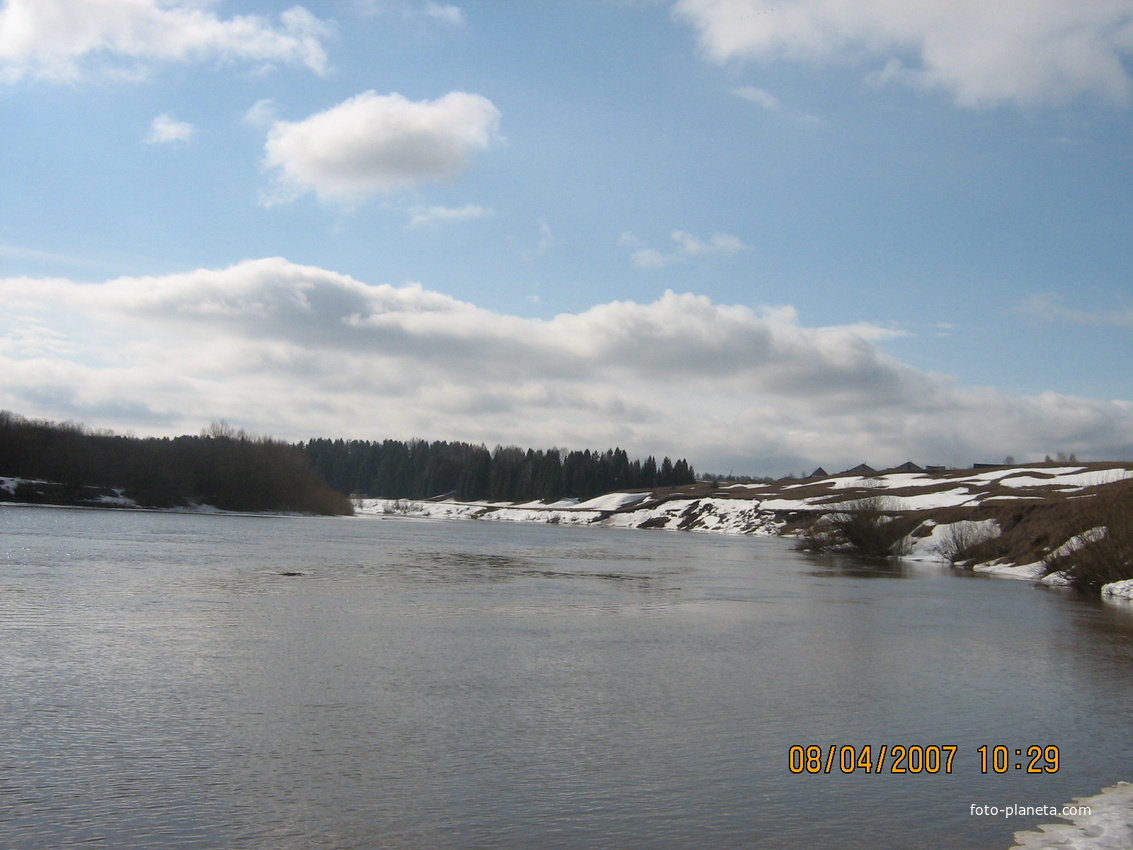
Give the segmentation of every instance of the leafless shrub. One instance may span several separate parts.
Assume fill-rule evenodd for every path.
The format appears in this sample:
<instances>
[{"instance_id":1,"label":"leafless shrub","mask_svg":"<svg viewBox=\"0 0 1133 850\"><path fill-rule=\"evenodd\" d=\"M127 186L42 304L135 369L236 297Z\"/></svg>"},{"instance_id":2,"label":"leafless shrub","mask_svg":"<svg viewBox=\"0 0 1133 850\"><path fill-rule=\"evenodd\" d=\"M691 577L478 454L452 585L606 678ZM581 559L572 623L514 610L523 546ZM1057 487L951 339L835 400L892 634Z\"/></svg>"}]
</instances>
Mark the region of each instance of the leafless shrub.
<instances>
[{"instance_id":1,"label":"leafless shrub","mask_svg":"<svg viewBox=\"0 0 1133 850\"><path fill-rule=\"evenodd\" d=\"M961 520L943 526L937 535L933 551L943 559L952 564L968 559L977 547L1000 534L998 525L993 522L979 522L968 520Z\"/></svg>"},{"instance_id":2,"label":"leafless shrub","mask_svg":"<svg viewBox=\"0 0 1133 850\"><path fill-rule=\"evenodd\" d=\"M397 499L393 500L385 500L381 507L381 512L386 515L403 515L409 512L410 507L412 503L405 499Z\"/></svg>"},{"instance_id":3,"label":"leafless shrub","mask_svg":"<svg viewBox=\"0 0 1133 850\"><path fill-rule=\"evenodd\" d=\"M1075 588L1096 593L1104 584L1133 578L1133 501L1127 491L1096 496L1091 502L1082 524L1090 526L1073 538L1073 545L1064 545L1042 560L1047 575L1061 571Z\"/></svg>"},{"instance_id":4,"label":"leafless shrub","mask_svg":"<svg viewBox=\"0 0 1133 850\"><path fill-rule=\"evenodd\" d=\"M795 545L796 551L823 552L838 548L843 545L843 541L830 521L828 515L823 515L801 530L796 539Z\"/></svg>"},{"instance_id":5,"label":"leafless shrub","mask_svg":"<svg viewBox=\"0 0 1133 850\"><path fill-rule=\"evenodd\" d=\"M843 510L829 514L819 519L800 535L798 548L813 551L827 551L840 549L875 557L899 556L907 553L909 547L903 525L894 521L887 511L892 507L889 501L883 497L869 497L845 504Z\"/></svg>"}]
</instances>

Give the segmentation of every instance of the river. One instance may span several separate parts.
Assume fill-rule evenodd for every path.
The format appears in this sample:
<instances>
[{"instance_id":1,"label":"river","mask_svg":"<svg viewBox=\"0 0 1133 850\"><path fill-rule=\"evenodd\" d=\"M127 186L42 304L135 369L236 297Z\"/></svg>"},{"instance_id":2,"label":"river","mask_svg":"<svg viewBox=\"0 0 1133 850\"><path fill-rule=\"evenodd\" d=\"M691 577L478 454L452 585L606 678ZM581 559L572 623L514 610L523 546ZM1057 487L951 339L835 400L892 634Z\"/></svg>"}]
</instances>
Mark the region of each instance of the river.
<instances>
[{"instance_id":1,"label":"river","mask_svg":"<svg viewBox=\"0 0 1133 850\"><path fill-rule=\"evenodd\" d=\"M974 815L972 806L1061 806L1133 775L1133 610L1019 582L968 576L946 568L806 556L781 539L537 525L366 518L259 517L4 506L0 512L0 846L8 850L49 847L448 848L1009 848L1014 834L1056 817ZM817 762L798 761L791 771L791 747L822 747ZM890 772L894 745L922 749L907 754L904 774ZM890 751L882 773L874 769L883 744ZM956 748L950 768L931 760ZM848 773L840 760L854 746Z\"/></svg>"}]
</instances>

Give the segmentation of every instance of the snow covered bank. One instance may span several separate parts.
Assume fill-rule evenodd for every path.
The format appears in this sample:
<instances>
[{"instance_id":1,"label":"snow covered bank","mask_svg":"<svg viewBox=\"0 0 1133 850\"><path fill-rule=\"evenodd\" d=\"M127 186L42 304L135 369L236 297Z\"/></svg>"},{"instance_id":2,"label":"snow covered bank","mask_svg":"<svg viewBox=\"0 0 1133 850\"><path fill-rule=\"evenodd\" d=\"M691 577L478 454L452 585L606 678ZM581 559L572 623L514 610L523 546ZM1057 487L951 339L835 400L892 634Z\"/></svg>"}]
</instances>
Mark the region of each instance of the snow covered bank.
<instances>
[{"instance_id":1,"label":"snow covered bank","mask_svg":"<svg viewBox=\"0 0 1133 850\"><path fill-rule=\"evenodd\" d=\"M26 479L15 477L0 477L0 490L6 493L10 496L15 496L20 488L35 485L50 485L50 482L42 481L34 479Z\"/></svg>"},{"instance_id":2,"label":"snow covered bank","mask_svg":"<svg viewBox=\"0 0 1133 850\"><path fill-rule=\"evenodd\" d=\"M1120 781L1117 785L1103 789L1100 793L1091 797L1077 798L1071 806L1078 809L1088 807L1089 814L1058 816L1070 823L1040 825L1038 831L1015 832L1013 850L1128 850L1133 847L1133 784Z\"/></svg>"},{"instance_id":3,"label":"snow covered bank","mask_svg":"<svg viewBox=\"0 0 1133 850\"><path fill-rule=\"evenodd\" d=\"M549 505L457 502L453 500L423 501L384 499L367 499L355 503L357 515L394 515L438 519L472 519L490 521L535 522L570 525L589 525L633 529L659 529L768 536L781 534L787 525L786 515L803 512L821 513L805 500L716 498L654 500L645 494L613 493L590 501L575 504L555 503ZM943 540L956 527L967 535L996 534L995 521L942 523L927 520L909 540L909 559L920 561L949 562Z\"/></svg>"},{"instance_id":4,"label":"snow covered bank","mask_svg":"<svg viewBox=\"0 0 1133 850\"><path fill-rule=\"evenodd\" d=\"M123 495L122 488L99 487L90 485L76 486L67 485L57 482L16 477L0 477L0 502L31 504L49 504L94 507L115 507L120 508L137 507L137 502Z\"/></svg>"},{"instance_id":5,"label":"snow covered bank","mask_svg":"<svg viewBox=\"0 0 1133 850\"><path fill-rule=\"evenodd\" d=\"M576 504L560 502L549 505L457 502L453 501L417 501L382 499L366 499L356 503L357 515L395 515L444 519L473 519L491 521L531 522L571 525L600 525L619 528L670 529L741 534L775 534L782 525L774 511L761 507L759 500L735 499L672 499L659 502L646 493L613 493Z\"/></svg>"},{"instance_id":6,"label":"snow covered bank","mask_svg":"<svg viewBox=\"0 0 1133 850\"><path fill-rule=\"evenodd\" d=\"M1101 592L1103 599L1116 600L1128 600L1133 601L1133 579L1106 584L1102 587ZM1133 843L1129 846L1133 847Z\"/></svg>"},{"instance_id":7,"label":"snow covered bank","mask_svg":"<svg viewBox=\"0 0 1133 850\"><path fill-rule=\"evenodd\" d=\"M122 488L104 488L84 487L77 494L65 493L65 499L60 494L64 486L54 482L0 476L0 506L75 509L87 510L112 509L152 513L179 513L242 516L317 516L313 514L293 511L235 511L221 509L209 504L194 502L168 507L156 507L143 505L124 495Z\"/></svg>"},{"instance_id":8,"label":"snow covered bank","mask_svg":"<svg viewBox=\"0 0 1133 850\"><path fill-rule=\"evenodd\" d=\"M1077 565L1068 557L1105 534L1104 523L1084 524L1106 506L1130 504L1133 464L1047 464L957 471L898 471L762 483L713 485L707 482L666 491L610 493L584 502L466 503L449 500L427 501L367 499L355 504L360 515L392 514L443 519L469 519L761 535L798 534L811 549L852 548L851 538L818 534L809 546L808 537L833 519L869 511L893 531L891 551L913 561L962 565L986 575L1066 586L1068 573L1045 575L1052 558L1061 558L1058 570ZM1107 588L1106 599L1133 598L1133 588L1121 582Z\"/></svg>"}]
</instances>

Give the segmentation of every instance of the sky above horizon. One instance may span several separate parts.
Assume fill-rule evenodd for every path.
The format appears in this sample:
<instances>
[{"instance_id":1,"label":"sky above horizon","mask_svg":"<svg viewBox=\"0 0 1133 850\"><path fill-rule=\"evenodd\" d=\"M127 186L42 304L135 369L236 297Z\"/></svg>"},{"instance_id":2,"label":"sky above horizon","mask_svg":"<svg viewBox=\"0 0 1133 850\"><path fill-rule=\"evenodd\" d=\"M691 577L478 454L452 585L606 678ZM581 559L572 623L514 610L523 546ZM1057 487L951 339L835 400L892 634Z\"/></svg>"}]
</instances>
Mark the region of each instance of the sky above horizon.
<instances>
[{"instance_id":1,"label":"sky above horizon","mask_svg":"<svg viewBox=\"0 0 1133 850\"><path fill-rule=\"evenodd\" d=\"M449 3L426 0L328 0L291 6L253 0L6 0L0 8L0 409L144 435L194 433L216 420L275 437L422 438L686 457L700 471L771 474L904 462L958 465L1074 452L1082 460L1133 460L1133 0L575 0L569 3Z\"/></svg>"}]
</instances>

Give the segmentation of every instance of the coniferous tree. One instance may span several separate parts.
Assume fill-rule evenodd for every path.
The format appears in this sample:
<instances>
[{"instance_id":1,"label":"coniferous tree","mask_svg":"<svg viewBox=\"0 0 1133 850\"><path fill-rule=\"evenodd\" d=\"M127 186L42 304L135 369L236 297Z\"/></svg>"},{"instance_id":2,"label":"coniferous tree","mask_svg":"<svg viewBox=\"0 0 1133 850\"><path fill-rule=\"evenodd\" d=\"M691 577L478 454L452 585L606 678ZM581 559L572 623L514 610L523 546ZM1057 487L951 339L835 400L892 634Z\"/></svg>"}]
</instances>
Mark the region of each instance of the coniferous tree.
<instances>
[{"instance_id":1,"label":"coniferous tree","mask_svg":"<svg viewBox=\"0 0 1133 850\"><path fill-rule=\"evenodd\" d=\"M381 444L364 441L310 440L303 448L312 462L342 493L361 492L371 497L428 499L453 492L458 499L518 502L534 500L552 501L564 497L585 499L611 491L688 484L696 479L686 460L664 459L659 470L655 457L632 461L620 446L601 452L588 449L571 451L522 449L516 446L497 446L490 453L485 446L458 442L441 442L384 440Z\"/></svg>"}]
</instances>

